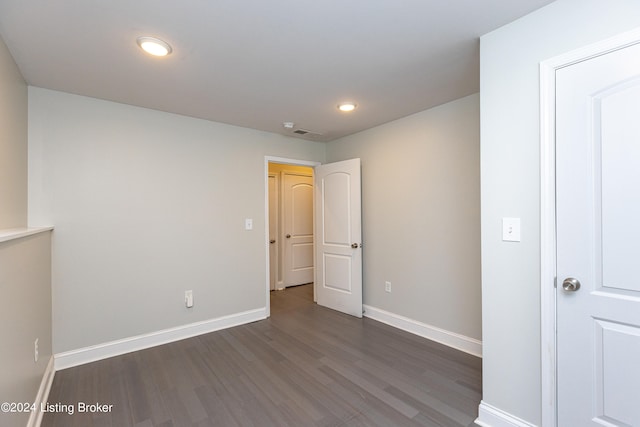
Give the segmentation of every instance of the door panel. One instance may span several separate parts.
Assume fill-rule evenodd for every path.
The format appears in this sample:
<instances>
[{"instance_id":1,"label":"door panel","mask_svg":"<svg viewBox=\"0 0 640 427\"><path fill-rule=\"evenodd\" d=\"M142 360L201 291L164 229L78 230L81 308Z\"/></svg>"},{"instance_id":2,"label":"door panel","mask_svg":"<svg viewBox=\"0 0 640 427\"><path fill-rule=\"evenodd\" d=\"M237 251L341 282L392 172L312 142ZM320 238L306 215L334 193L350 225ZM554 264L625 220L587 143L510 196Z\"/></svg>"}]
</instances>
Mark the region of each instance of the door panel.
<instances>
[{"instance_id":1,"label":"door panel","mask_svg":"<svg viewBox=\"0 0 640 427\"><path fill-rule=\"evenodd\" d=\"M637 138L640 133L640 84L637 80L616 85L599 97L597 107L600 111L595 117L601 130L596 136L596 150L600 149L602 156L602 202L603 287L623 289L640 292L640 281L629 281L628 277L640 277L640 265L634 258L625 255L632 253L640 254L640 228L634 225L640 217L640 194L637 187L640 182L640 144Z\"/></svg>"},{"instance_id":2,"label":"door panel","mask_svg":"<svg viewBox=\"0 0 640 427\"><path fill-rule=\"evenodd\" d=\"M638 396L640 396L640 369L638 365L640 360L640 328L602 320L596 320L596 348L602 350L596 352L596 378L596 401L600 406L597 410L601 417L613 422L614 425L638 425L634 420L640 420L640 405L638 405Z\"/></svg>"},{"instance_id":3,"label":"door panel","mask_svg":"<svg viewBox=\"0 0 640 427\"><path fill-rule=\"evenodd\" d=\"M351 245L351 224L349 208L350 208L350 174L342 172L335 172L326 176L323 180L324 203L323 216L324 223L323 232L323 241L328 244L343 245Z\"/></svg>"},{"instance_id":4,"label":"door panel","mask_svg":"<svg viewBox=\"0 0 640 427\"><path fill-rule=\"evenodd\" d=\"M316 252L316 288L318 304L362 318L362 273L360 159L351 160L318 166L315 170Z\"/></svg>"},{"instance_id":5,"label":"door panel","mask_svg":"<svg viewBox=\"0 0 640 427\"><path fill-rule=\"evenodd\" d=\"M303 283L311 283L313 280L313 241L305 243L298 243L292 244L291 253L291 267L294 272L299 272L303 270L310 270L304 276Z\"/></svg>"},{"instance_id":6,"label":"door panel","mask_svg":"<svg viewBox=\"0 0 640 427\"><path fill-rule=\"evenodd\" d=\"M328 253L325 253L323 258L324 284L325 287L331 290L348 293L352 292L351 276L350 272L352 268L351 256L340 255Z\"/></svg>"},{"instance_id":7,"label":"door panel","mask_svg":"<svg viewBox=\"0 0 640 427\"><path fill-rule=\"evenodd\" d=\"M556 76L556 174L557 244L557 352L558 426L587 426L591 425L624 426L640 425L640 364L640 285L638 261L640 248L640 136L640 45L635 45L558 70ZM581 287L574 291L564 289L563 281L570 277L578 279Z\"/></svg>"}]
</instances>

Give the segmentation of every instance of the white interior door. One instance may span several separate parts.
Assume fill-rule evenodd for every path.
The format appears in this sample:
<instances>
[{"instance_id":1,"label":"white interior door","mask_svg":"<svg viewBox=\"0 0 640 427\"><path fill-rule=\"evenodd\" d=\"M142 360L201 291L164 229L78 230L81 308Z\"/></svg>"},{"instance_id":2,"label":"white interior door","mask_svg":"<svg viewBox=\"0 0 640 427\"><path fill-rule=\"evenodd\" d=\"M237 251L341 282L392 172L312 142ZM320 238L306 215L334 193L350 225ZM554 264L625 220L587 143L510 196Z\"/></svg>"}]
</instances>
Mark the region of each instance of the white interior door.
<instances>
[{"instance_id":1,"label":"white interior door","mask_svg":"<svg viewBox=\"0 0 640 427\"><path fill-rule=\"evenodd\" d=\"M283 278L285 286L293 286L303 284L312 283L314 279L313 236L313 177L296 173L284 172L283 177L283 186L284 210L283 221L284 247Z\"/></svg>"},{"instance_id":2,"label":"white interior door","mask_svg":"<svg viewBox=\"0 0 640 427\"><path fill-rule=\"evenodd\" d=\"M558 426L640 426L640 45L635 45L558 70L556 76L556 150L557 264L557 357Z\"/></svg>"},{"instance_id":3,"label":"white interior door","mask_svg":"<svg viewBox=\"0 0 640 427\"><path fill-rule=\"evenodd\" d=\"M318 304L358 317L362 317L362 302L361 195L360 158L318 166L315 168L316 256L316 295Z\"/></svg>"}]
</instances>

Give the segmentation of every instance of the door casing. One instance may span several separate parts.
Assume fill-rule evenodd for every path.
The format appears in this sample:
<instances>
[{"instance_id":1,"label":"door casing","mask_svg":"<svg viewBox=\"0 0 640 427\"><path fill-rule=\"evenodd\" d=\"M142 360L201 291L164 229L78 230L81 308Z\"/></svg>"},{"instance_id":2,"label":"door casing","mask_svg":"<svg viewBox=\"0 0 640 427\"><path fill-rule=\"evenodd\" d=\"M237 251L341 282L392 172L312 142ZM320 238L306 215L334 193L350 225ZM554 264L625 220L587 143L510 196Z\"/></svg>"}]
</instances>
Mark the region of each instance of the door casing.
<instances>
[{"instance_id":1,"label":"door casing","mask_svg":"<svg viewBox=\"0 0 640 427\"><path fill-rule=\"evenodd\" d=\"M557 427L557 390L556 371L557 367L556 326L556 226L555 217L556 211L555 198L556 194L555 179L555 149L556 145L555 136L556 114L555 108L556 94L556 83L555 74L558 69L632 45L640 43L640 30L639 28L544 61L540 65L540 131L541 139L540 150L541 203L540 220L541 232L540 236L541 264L540 278L541 300L541 382L542 426Z\"/></svg>"}]
</instances>

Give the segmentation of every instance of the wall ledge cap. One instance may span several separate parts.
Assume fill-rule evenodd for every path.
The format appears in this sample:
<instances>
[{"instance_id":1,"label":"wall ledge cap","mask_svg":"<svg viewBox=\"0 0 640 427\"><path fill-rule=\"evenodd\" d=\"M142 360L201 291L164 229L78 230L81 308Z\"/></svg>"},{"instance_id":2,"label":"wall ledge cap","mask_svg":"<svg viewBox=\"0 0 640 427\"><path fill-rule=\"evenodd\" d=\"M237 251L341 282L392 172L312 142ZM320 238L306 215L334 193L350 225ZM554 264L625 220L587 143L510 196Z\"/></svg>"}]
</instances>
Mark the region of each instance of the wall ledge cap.
<instances>
[{"instance_id":1,"label":"wall ledge cap","mask_svg":"<svg viewBox=\"0 0 640 427\"><path fill-rule=\"evenodd\" d=\"M0 229L0 243L22 238L36 234L51 231L55 228L52 226L45 226L43 227L28 227L18 228L4 229Z\"/></svg>"}]
</instances>

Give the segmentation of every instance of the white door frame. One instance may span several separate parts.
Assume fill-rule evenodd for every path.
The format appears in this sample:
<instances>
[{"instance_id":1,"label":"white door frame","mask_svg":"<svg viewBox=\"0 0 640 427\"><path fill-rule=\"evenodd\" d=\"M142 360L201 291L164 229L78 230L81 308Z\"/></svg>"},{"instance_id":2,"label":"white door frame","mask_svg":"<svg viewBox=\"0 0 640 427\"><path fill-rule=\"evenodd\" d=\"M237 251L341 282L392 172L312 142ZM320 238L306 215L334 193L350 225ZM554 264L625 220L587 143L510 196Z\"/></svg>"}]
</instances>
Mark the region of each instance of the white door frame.
<instances>
[{"instance_id":1,"label":"white door frame","mask_svg":"<svg viewBox=\"0 0 640 427\"><path fill-rule=\"evenodd\" d=\"M265 308L266 316L270 318L270 274L269 251L270 241L268 223L269 225L269 190L268 185L269 167L269 163L290 164L288 165L315 167L323 163L314 161L301 160L286 158L269 156L265 156L264 169L265 201L265 254L266 276L266 299Z\"/></svg>"},{"instance_id":2,"label":"white door frame","mask_svg":"<svg viewBox=\"0 0 640 427\"><path fill-rule=\"evenodd\" d=\"M556 314L556 226L555 217L556 213L555 198L556 193L555 180L555 149L556 145L555 134L556 118L555 114L556 70L632 45L640 43L640 29L636 29L588 46L563 54L540 63L540 128L541 142L540 146L541 206L541 240L540 244L541 258L541 380L542 426L553 427L557 426L557 381Z\"/></svg>"}]
</instances>

